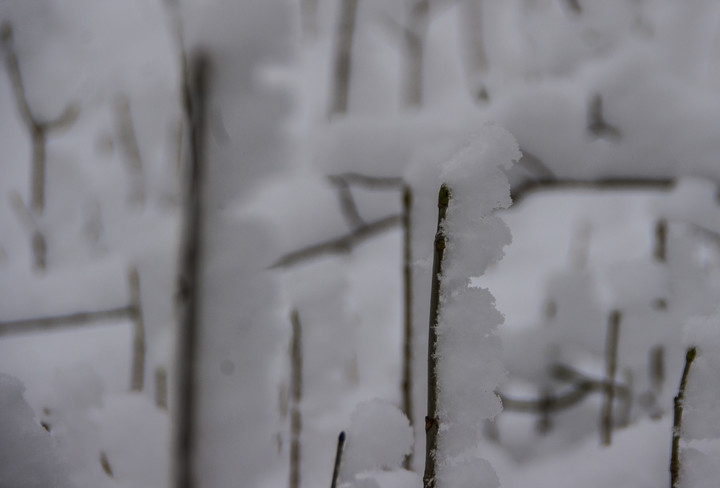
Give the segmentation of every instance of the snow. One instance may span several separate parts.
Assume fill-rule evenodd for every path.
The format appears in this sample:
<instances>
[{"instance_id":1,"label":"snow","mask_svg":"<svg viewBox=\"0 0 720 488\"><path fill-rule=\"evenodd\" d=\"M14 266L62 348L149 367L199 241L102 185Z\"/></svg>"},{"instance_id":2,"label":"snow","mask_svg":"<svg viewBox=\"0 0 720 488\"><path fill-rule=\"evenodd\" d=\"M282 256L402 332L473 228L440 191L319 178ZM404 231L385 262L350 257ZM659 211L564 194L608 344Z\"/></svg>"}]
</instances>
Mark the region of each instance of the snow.
<instances>
[{"instance_id":1,"label":"snow","mask_svg":"<svg viewBox=\"0 0 720 488\"><path fill-rule=\"evenodd\" d=\"M208 53L212 62L208 116L207 181L199 372L199 437L195 468L202 486L280 486L287 484L291 433L289 414L291 311L297 310L302 325L301 484L328 486L338 432L348 432L343 486L419 488L424 457L428 311L439 184L448 183L453 193L448 213L440 328L441 478L449 486L656 486L666 484L673 402L688 345L699 347L688 379L681 442L681 488L716 486L720 459L717 379L719 361L717 298L720 288L718 128L720 124L720 6L712 0L584 1L531 0L432 2L423 52L423 106L402 107L405 26L412 1L358 1L348 112L327 119L339 1L153 1L0 1L0 23L9 21L31 112L40 122L51 121L71 105L79 110L74 124L47 132L47 204L43 213L29 210L31 138L17 107L4 63L0 71L0 195L0 322L122 308L131 300L128 271L138 269L146 346L144 390L128 393L133 325L128 317L0 338L0 372L18 377L25 386L0 374L1 420L0 486L85 486L168 487L174 410L177 252L182 218L178 129L182 116L180 54ZM401 415L403 349L403 230L399 224L342 253L323 255L288 268L268 268L286 253L353 232L326 177L347 172L404 179L412 193L411 228L413 415ZM632 390L628 426L614 429L610 448L596 446L603 392L596 388L574 406L548 412L503 410L496 391L515 399L536 400L571 390L577 383L551 374L558 363L588 381L603 382L608 318L613 309L621 313L616 382ZM510 189L533 179L637 178L674 181L653 190L580 188L534 192L510 207ZM402 213L400 188L351 188L358 211L365 222ZM154 406L154 371L160 366L168 372L170 411ZM47 270L34 270L31 238L39 230L47 240ZM129 161L124 116L130 120L141 160L140 172ZM614 129L594 134L588 105L602 97L602 120ZM667 220L666 258L654 258L657 219ZM466 26L479 26L487 64L480 66ZM303 32L300 18L316 7L315 33ZM482 81L490 100L477 102L474 92ZM412 445L412 471L398 468ZM139 185L145 188L144 205L131 200ZM613 413L619 418L626 403L617 399ZM118 107L127 96L127 114Z\"/></svg>"},{"instance_id":2,"label":"snow","mask_svg":"<svg viewBox=\"0 0 720 488\"><path fill-rule=\"evenodd\" d=\"M501 221L492 215L492 210L509 206L509 184L498 168L508 167L521 156L516 143L510 134L496 126L486 126L480 134L445 164L441 177L449 190L449 204L442 226L447 244L442 263L437 331L438 416L439 424L437 458L439 462L438 482L446 486L469 486L473 484L491 487L498 486L493 470L486 461L468 458L468 452L477 445L483 424L481 420L494 418L502 409L495 390L506 375L501 360L501 344L496 332L504 317L495 309L494 299L488 290L468 287L471 276L482 274L488 266L502 257L502 247L511 241L510 233Z\"/></svg>"},{"instance_id":3,"label":"snow","mask_svg":"<svg viewBox=\"0 0 720 488\"><path fill-rule=\"evenodd\" d=\"M3 433L0 443L0 486L9 486L63 488L72 486L65 474L65 468L58 453L55 440L50 434L43 429L35 418L33 410L23 397L24 385L17 379L5 374L0 374L0 428Z\"/></svg>"},{"instance_id":4,"label":"snow","mask_svg":"<svg viewBox=\"0 0 720 488\"><path fill-rule=\"evenodd\" d=\"M398 468L407 454L409 454L413 440L413 435L408 420L400 410L389 402L378 400L371 400L358 405L351 416L350 424L346 432L346 443L343 455L341 478L350 480L363 471L378 470L390 470Z\"/></svg>"}]
</instances>

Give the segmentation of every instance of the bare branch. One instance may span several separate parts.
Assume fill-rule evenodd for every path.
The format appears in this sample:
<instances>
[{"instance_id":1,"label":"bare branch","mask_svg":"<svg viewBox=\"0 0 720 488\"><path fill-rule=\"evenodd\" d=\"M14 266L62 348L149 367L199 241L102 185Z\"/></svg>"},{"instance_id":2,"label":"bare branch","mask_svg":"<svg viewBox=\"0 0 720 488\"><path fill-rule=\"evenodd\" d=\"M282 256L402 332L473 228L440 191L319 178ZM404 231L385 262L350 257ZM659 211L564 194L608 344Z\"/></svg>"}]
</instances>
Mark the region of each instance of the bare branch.
<instances>
[{"instance_id":1,"label":"bare branch","mask_svg":"<svg viewBox=\"0 0 720 488\"><path fill-rule=\"evenodd\" d=\"M353 248L369 238L397 225L401 222L401 215L391 215L369 223L368 223L341 237L307 247L303 249L287 254L274 263L270 268L276 268L287 267L328 254L342 254L350 252Z\"/></svg>"},{"instance_id":2,"label":"bare branch","mask_svg":"<svg viewBox=\"0 0 720 488\"><path fill-rule=\"evenodd\" d=\"M334 176L332 175L327 178L337 190L342 213L348 225L352 229L356 229L366 224L360 215L358 209L347 181L340 176Z\"/></svg>"},{"instance_id":3,"label":"bare branch","mask_svg":"<svg viewBox=\"0 0 720 488\"><path fill-rule=\"evenodd\" d=\"M610 314L608 319L607 334L605 349L605 386L603 403L600 420L600 439L601 445L608 446L611 444L611 439L613 424L613 405L615 393L615 375L617 367L617 354L620 322L622 316L620 310L613 310Z\"/></svg>"},{"instance_id":4,"label":"bare branch","mask_svg":"<svg viewBox=\"0 0 720 488\"><path fill-rule=\"evenodd\" d=\"M59 330L66 328L73 328L84 325L91 325L101 321L127 319L131 314L131 305L117 308L97 311L85 312L80 312L71 314L0 322L0 336L5 336L18 334L42 332L49 332Z\"/></svg>"},{"instance_id":5,"label":"bare branch","mask_svg":"<svg viewBox=\"0 0 720 488\"><path fill-rule=\"evenodd\" d=\"M31 208L40 215L43 211L45 205L46 141L48 133L56 129L68 127L76 120L78 113L77 107L71 104L58 118L52 121L38 121L33 115L29 104L27 94L22 79L18 58L14 48L13 30L11 24L7 22L0 27L0 41L5 52L5 63L17 108L31 140L32 150L31 181Z\"/></svg>"},{"instance_id":6,"label":"bare branch","mask_svg":"<svg viewBox=\"0 0 720 488\"><path fill-rule=\"evenodd\" d=\"M142 207L145 202L145 184L143 174L143 165L130 110L130 106L128 98L125 94L118 94L115 105L120 146L127 162L130 178L130 182L129 201Z\"/></svg>"},{"instance_id":7,"label":"bare branch","mask_svg":"<svg viewBox=\"0 0 720 488\"><path fill-rule=\"evenodd\" d=\"M350 185L355 185L370 189L394 189L401 188L404 184L402 177L375 177L353 172L348 172L329 176L332 178L341 178Z\"/></svg>"},{"instance_id":8,"label":"bare branch","mask_svg":"<svg viewBox=\"0 0 720 488\"><path fill-rule=\"evenodd\" d=\"M351 84L352 46L356 22L357 4L357 0L341 0L340 15L336 36L335 48L333 66L333 76L331 105L329 111L329 115L342 114L346 113L348 108L350 86Z\"/></svg>"},{"instance_id":9,"label":"bare branch","mask_svg":"<svg viewBox=\"0 0 720 488\"><path fill-rule=\"evenodd\" d=\"M299 488L300 484L300 473L301 447L300 438L302 426L302 421L300 405L302 400L302 333L301 324L297 310L293 310L291 314L292 329L291 352L291 391L292 395L291 410L291 420L290 471L289 488Z\"/></svg>"},{"instance_id":10,"label":"bare branch","mask_svg":"<svg viewBox=\"0 0 720 488\"><path fill-rule=\"evenodd\" d=\"M499 393L504 409L508 411L527 412L560 411L574 406L582 401L590 394L596 392L605 392L609 386L606 381L590 378L564 365L556 365L550 370L557 379L571 380L571 386L562 392L546 395L538 399L516 399L503 394ZM625 385L614 383L613 387L619 396L627 400L630 395L630 389Z\"/></svg>"},{"instance_id":11,"label":"bare branch","mask_svg":"<svg viewBox=\"0 0 720 488\"><path fill-rule=\"evenodd\" d=\"M603 100L601 94L595 94L588 103L587 116L587 129L589 133L598 138L606 138L610 140L616 140L620 139L621 135L620 131L615 127L605 121L603 111Z\"/></svg>"},{"instance_id":12,"label":"bare branch","mask_svg":"<svg viewBox=\"0 0 720 488\"><path fill-rule=\"evenodd\" d=\"M598 190L670 190L674 184L674 179L658 178L627 177L625 178L601 178L594 180L554 179L542 179L523 182L512 189L511 194L515 206L530 194L539 191L564 190L577 190L581 189Z\"/></svg>"},{"instance_id":13,"label":"bare branch","mask_svg":"<svg viewBox=\"0 0 720 488\"><path fill-rule=\"evenodd\" d=\"M130 291L130 317L133 323L133 342L131 368L131 391L142 391L144 384L145 357L146 353L145 334L141 301L141 295L139 275L136 268L131 268L128 278Z\"/></svg>"},{"instance_id":14,"label":"bare branch","mask_svg":"<svg viewBox=\"0 0 720 488\"><path fill-rule=\"evenodd\" d=\"M154 376L155 384L155 402L157 407L164 410L168 409L168 403L167 399L168 395L167 380L167 370L163 367L156 367Z\"/></svg>"}]
</instances>

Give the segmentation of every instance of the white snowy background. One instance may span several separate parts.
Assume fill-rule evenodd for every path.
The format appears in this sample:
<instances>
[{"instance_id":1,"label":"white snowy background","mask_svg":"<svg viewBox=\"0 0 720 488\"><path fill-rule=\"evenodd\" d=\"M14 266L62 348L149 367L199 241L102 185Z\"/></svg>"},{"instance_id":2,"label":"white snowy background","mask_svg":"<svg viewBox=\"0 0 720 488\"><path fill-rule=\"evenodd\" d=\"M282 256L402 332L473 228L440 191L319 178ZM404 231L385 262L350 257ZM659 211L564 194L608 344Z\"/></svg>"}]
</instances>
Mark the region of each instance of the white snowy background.
<instances>
[{"instance_id":1,"label":"white snowy background","mask_svg":"<svg viewBox=\"0 0 720 488\"><path fill-rule=\"evenodd\" d=\"M438 189L445 182L454 190L445 230L448 236L439 325L440 418L438 487L652 487L668 485L674 405L688 346L699 348L687 379L680 442L680 488L715 487L720 476L720 205L720 2L708 0L183 0L0 0L1 55L0 105L0 487L171 487L176 403L177 281L183 202L182 58L202 49L212 62L208 98L199 350L197 432L193 459L196 487L330 486L338 434L347 434L338 486L398 488L422 486L425 450L428 321ZM403 414L403 252L403 187L412 193L409 274L412 279L412 419ZM347 108L332 109L342 10L355 5ZM610 445L601 443L601 412L606 411L608 322L620 317ZM344 236L386 217L390 223L346 249L282 264L284 255ZM33 201L31 183L39 141L45 151L44 206ZM369 186L328 176L352 173L385 179L383 185ZM413 57L408 38L423 46L419 73L407 76ZM549 400L580 391L580 399L569 407L553 408ZM408 94L419 85L421 97L408 102ZM292 342L302 353L293 361Z\"/></svg>"}]
</instances>

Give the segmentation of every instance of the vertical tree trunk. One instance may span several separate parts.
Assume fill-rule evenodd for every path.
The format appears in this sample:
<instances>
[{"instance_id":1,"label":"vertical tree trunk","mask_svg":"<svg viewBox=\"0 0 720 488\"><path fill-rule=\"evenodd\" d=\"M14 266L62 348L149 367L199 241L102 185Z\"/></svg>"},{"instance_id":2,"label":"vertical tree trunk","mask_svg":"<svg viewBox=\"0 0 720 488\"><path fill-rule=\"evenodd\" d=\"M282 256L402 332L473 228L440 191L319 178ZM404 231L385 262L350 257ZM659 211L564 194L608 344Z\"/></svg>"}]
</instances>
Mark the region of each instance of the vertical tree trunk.
<instances>
[{"instance_id":1,"label":"vertical tree trunk","mask_svg":"<svg viewBox=\"0 0 720 488\"><path fill-rule=\"evenodd\" d=\"M178 288L179 322L177 361L178 365L178 409L176 429L174 487L179 488L192 488L196 486L194 462L194 453L196 441L197 408L196 383L200 308L200 287L203 233L202 207L204 166L205 117L209 64L207 55L199 55L193 62L189 73L193 78L184 82L186 117L189 127L190 158L186 176L184 229L182 245Z\"/></svg>"}]
</instances>

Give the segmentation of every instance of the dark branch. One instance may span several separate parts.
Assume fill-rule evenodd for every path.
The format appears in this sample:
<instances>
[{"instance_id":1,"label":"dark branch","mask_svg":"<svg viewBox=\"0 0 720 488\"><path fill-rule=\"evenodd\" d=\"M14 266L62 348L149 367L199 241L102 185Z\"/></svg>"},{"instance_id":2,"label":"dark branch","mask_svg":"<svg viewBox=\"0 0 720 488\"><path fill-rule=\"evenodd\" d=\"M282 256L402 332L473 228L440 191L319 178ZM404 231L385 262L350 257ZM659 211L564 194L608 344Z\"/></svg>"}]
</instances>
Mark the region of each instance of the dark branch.
<instances>
[{"instance_id":1,"label":"dark branch","mask_svg":"<svg viewBox=\"0 0 720 488\"><path fill-rule=\"evenodd\" d=\"M350 185L355 185L370 189L394 189L401 188L404 184L404 180L400 177L375 177L353 172L348 172L329 176L331 178L340 178Z\"/></svg>"},{"instance_id":2,"label":"dark branch","mask_svg":"<svg viewBox=\"0 0 720 488\"><path fill-rule=\"evenodd\" d=\"M366 224L360 215L356 204L348 183L342 176L330 176L327 178L337 190L342 213L350 229L356 229Z\"/></svg>"},{"instance_id":3,"label":"dark branch","mask_svg":"<svg viewBox=\"0 0 720 488\"><path fill-rule=\"evenodd\" d=\"M81 312L70 314L0 322L0 336L4 336L28 333L56 331L66 328L72 328L83 325L90 325L102 321L124 319L128 319L135 311L134 307L131 305L112 309L97 311L85 312Z\"/></svg>"},{"instance_id":4,"label":"dark branch","mask_svg":"<svg viewBox=\"0 0 720 488\"><path fill-rule=\"evenodd\" d=\"M319 257L326 254L341 254L348 253L355 247L367 239L399 224L402 220L400 215L391 215L361 226L352 232L341 237L307 247L303 249L287 254L274 263L270 268L279 268L292 266L305 261Z\"/></svg>"},{"instance_id":5,"label":"dark branch","mask_svg":"<svg viewBox=\"0 0 720 488\"><path fill-rule=\"evenodd\" d=\"M512 189L511 194L515 206L530 194L539 191L566 190L578 190L582 189L595 190L652 190L661 191L670 190L674 184L674 179L658 178L627 177L625 178L602 178L594 180L566 179L544 179L528 181L523 182Z\"/></svg>"}]
</instances>

